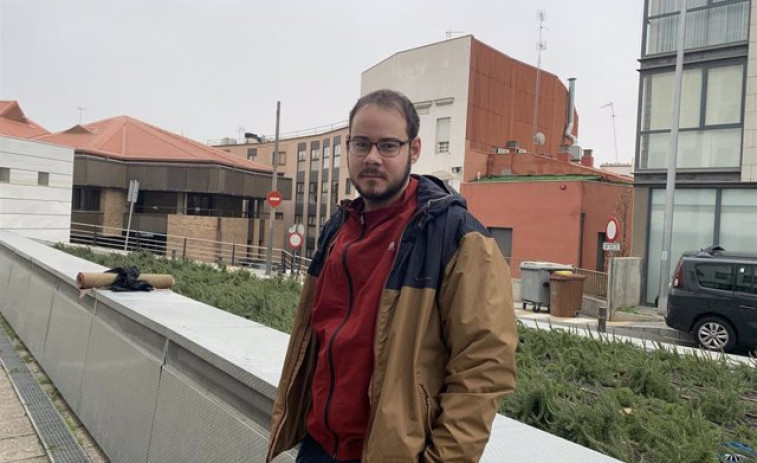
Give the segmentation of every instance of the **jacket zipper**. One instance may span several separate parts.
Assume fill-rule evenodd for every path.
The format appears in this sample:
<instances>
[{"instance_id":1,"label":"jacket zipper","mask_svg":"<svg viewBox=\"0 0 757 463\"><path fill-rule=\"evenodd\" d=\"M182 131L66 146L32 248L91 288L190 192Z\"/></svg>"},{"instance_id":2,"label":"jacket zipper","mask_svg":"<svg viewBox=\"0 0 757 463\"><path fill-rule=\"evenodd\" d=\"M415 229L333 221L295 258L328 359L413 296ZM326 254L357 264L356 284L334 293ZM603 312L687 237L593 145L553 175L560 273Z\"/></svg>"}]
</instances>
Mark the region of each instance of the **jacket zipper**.
<instances>
[{"instance_id":1,"label":"jacket zipper","mask_svg":"<svg viewBox=\"0 0 757 463\"><path fill-rule=\"evenodd\" d=\"M278 435L280 431L287 419L288 411L288 400L286 400L290 393L292 388L292 383L291 379L294 375L294 372L298 370L302 364L302 358L300 358L293 366L289 372L288 371L290 380L285 394L284 407L281 419L277 428L271 435L271 442L278 439ZM332 235L332 239L328 246L333 245L334 239L342 229L346 220L343 214L342 220L336 232ZM302 343L304 340L304 332L302 338L298 344L297 352L301 351ZM271 445L267 457L266 461L271 460L271 453L273 450L273 445ZM324 257L324 263L330 252L330 247Z\"/></svg>"},{"instance_id":2,"label":"jacket zipper","mask_svg":"<svg viewBox=\"0 0 757 463\"><path fill-rule=\"evenodd\" d=\"M354 241L346 246L342 254L342 265L347 278L348 290L348 310L346 315L342 322L334 332L329 342L328 349L328 358L330 377L329 392L324 410L324 422L325 426L332 435L334 439L334 445L332 454L332 458L337 459L339 444L339 439L337 435L330 426L330 409L335 389L335 367L333 357L333 346L336 338L340 331L346 324L354 308L354 290L352 281L347 264L347 253L352 246L364 237L365 231L365 220L362 211L359 216L360 228L360 236Z\"/></svg>"},{"instance_id":3,"label":"jacket zipper","mask_svg":"<svg viewBox=\"0 0 757 463\"><path fill-rule=\"evenodd\" d=\"M413 214L404 228L400 236L399 244L396 250L390 270L385 279L382 287L385 291L389 279L394 269L402 245L402 241L405 233L419 216L429 209L434 201L444 199L448 196L434 200L429 200L425 206L421 208ZM376 366L377 338L379 325L378 320L380 313L380 301L379 307L376 313L376 319L374 335L374 361L373 370L369 385L369 401L372 401L373 381L374 381ZM365 436L364 444L368 442L371 433L375 416L375 412L372 402L368 425ZM365 461L367 445L364 445L362 450L361 461Z\"/></svg>"}]
</instances>

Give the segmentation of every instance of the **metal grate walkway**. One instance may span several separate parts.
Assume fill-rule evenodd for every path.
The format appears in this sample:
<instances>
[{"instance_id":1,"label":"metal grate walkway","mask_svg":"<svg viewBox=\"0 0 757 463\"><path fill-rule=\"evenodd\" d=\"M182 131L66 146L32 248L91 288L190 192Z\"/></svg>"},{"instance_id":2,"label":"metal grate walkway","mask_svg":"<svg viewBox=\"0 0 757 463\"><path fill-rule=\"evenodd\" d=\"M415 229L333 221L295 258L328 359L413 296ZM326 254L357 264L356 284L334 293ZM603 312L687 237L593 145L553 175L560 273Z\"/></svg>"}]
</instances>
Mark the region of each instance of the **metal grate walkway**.
<instances>
[{"instance_id":1,"label":"metal grate walkway","mask_svg":"<svg viewBox=\"0 0 757 463\"><path fill-rule=\"evenodd\" d=\"M4 330L0 326L0 362L4 366L19 397L50 459L54 463L75 463L90 462L89 458L68 429L64 421L51 401L18 354Z\"/></svg>"}]
</instances>

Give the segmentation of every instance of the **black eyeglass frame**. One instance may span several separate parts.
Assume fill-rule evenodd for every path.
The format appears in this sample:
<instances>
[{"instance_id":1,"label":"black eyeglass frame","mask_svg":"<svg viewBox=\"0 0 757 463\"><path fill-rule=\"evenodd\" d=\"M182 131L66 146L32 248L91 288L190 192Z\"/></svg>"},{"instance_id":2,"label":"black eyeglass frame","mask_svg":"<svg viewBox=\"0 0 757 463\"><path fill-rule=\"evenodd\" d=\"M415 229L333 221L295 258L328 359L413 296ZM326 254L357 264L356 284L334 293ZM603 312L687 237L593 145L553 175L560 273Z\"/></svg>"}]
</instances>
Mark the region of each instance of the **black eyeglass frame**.
<instances>
[{"instance_id":1,"label":"black eyeglass frame","mask_svg":"<svg viewBox=\"0 0 757 463\"><path fill-rule=\"evenodd\" d=\"M374 142L371 141L366 138L356 138L348 137L346 143L349 155L350 154L357 157L363 157L367 156L375 145L380 156L384 158L392 158L398 156L401 151L403 146L409 144L413 141L412 139L400 140L392 138L384 139ZM356 153L349 147L352 141L359 141L370 144L366 152L363 154ZM393 143L399 143L399 147L394 154L386 155L383 153L379 145L386 142Z\"/></svg>"}]
</instances>

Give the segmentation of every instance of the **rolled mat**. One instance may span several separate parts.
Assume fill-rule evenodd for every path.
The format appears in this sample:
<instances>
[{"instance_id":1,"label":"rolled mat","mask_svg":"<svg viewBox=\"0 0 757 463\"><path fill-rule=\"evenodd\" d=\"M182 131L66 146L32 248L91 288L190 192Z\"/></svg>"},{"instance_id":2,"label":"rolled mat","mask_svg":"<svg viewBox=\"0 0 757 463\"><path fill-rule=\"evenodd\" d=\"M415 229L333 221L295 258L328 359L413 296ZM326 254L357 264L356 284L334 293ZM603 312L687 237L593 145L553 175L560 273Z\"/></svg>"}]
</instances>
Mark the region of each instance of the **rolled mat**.
<instances>
[{"instance_id":1,"label":"rolled mat","mask_svg":"<svg viewBox=\"0 0 757 463\"><path fill-rule=\"evenodd\" d=\"M77 278L77 286L79 289L106 288L112 286L118 275L115 273L78 273ZM175 283L173 276L165 274L142 274L136 279L148 283L156 289L169 289L173 287Z\"/></svg>"}]
</instances>

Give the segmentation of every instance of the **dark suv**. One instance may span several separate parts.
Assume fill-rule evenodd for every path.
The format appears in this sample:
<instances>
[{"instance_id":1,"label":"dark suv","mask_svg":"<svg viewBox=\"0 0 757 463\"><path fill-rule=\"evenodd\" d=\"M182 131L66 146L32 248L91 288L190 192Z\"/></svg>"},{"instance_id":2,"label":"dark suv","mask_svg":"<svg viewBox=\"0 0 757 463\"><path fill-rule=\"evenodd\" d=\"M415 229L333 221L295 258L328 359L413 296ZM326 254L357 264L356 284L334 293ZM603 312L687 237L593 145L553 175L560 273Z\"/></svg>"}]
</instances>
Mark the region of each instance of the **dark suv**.
<instances>
[{"instance_id":1,"label":"dark suv","mask_svg":"<svg viewBox=\"0 0 757 463\"><path fill-rule=\"evenodd\" d=\"M666 325L684 332L691 332L699 344L706 349L730 352L736 345L757 346L757 252L728 252L720 246L713 246L701 251L690 251L683 254L678 263L668 295Z\"/></svg>"}]
</instances>

